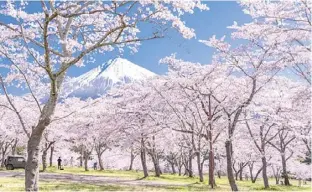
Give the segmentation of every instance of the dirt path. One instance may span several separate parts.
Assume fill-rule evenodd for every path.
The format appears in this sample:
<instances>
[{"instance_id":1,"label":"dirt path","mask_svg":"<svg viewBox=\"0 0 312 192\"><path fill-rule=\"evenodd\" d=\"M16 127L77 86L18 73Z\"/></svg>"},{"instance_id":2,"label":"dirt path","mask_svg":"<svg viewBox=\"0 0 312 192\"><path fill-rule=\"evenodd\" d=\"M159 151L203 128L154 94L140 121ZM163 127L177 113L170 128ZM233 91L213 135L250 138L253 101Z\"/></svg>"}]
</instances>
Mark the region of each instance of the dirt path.
<instances>
[{"instance_id":1,"label":"dirt path","mask_svg":"<svg viewBox=\"0 0 312 192\"><path fill-rule=\"evenodd\" d=\"M117 185L125 185L146 186L155 187L176 186L187 186L187 184L179 183L170 183L159 181L140 180L134 179L125 178L117 177L102 176L86 175L71 174L65 173L40 173L40 179L45 180L49 180L47 181L54 180L68 182L76 182L89 184L98 185L108 184ZM24 177L24 172L16 172L4 171L0 171L0 177L18 177L20 178Z\"/></svg>"}]
</instances>

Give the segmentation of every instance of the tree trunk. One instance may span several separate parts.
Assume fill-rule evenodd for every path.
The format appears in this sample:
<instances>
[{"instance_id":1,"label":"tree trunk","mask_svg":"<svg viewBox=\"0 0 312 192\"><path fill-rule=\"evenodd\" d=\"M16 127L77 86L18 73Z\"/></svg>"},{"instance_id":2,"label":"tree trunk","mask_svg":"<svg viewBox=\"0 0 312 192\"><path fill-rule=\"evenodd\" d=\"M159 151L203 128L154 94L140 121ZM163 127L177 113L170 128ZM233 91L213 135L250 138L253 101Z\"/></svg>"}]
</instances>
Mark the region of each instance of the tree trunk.
<instances>
[{"instance_id":1,"label":"tree trunk","mask_svg":"<svg viewBox=\"0 0 312 192\"><path fill-rule=\"evenodd\" d=\"M250 178L252 182L253 183L254 183L253 180L254 180L253 173L253 162L249 162L248 166L249 168L250 174Z\"/></svg>"},{"instance_id":2,"label":"tree trunk","mask_svg":"<svg viewBox=\"0 0 312 192\"><path fill-rule=\"evenodd\" d=\"M47 167L47 150L49 149L44 149L42 155L42 160L43 170L41 171L45 172Z\"/></svg>"},{"instance_id":3,"label":"tree trunk","mask_svg":"<svg viewBox=\"0 0 312 192\"><path fill-rule=\"evenodd\" d=\"M227 142L226 140L225 146L226 150L227 166L227 174L230 186L231 186L231 190L234 191L238 191L237 185L236 185L233 173L232 164L232 144L230 140L228 140Z\"/></svg>"},{"instance_id":4,"label":"tree trunk","mask_svg":"<svg viewBox=\"0 0 312 192\"><path fill-rule=\"evenodd\" d=\"M160 177L161 171L157 160L157 156L155 154L151 154L152 159L154 166L155 171L155 175L156 177Z\"/></svg>"},{"instance_id":5,"label":"tree trunk","mask_svg":"<svg viewBox=\"0 0 312 192\"><path fill-rule=\"evenodd\" d=\"M264 155L262 158L262 167L263 167L262 171L262 175L264 184L264 188L267 188L265 189L269 188L269 186L267 174L267 165L266 158Z\"/></svg>"},{"instance_id":6,"label":"tree trunk","mask_svg":"<svg viewBox=\"0 0 312 192\"><path fill-rule=\"evenodd\" d=\"M235 180L238 180L239 170L236 172L235 173Z\"/></svg>"},{"instance_id":7,"label":"tree trunk","mask_svg":"<svg viewBox=\"0 0 312 192\"><path fill-rule=\"evenodd\" d=\"M146 162L146 151L143 138L141 140L141 150L140 154L142 166L143 171L144 175L144 178L148 177L148 172Z\"/></svg>"},{"instance_id":8,"label":"tree trunk","mask_svg":"<svg viewBox=\"0 0 312 192\"><path fill-rule=\"evenodd\" d=\"M161 175L162 173L163 175L161 168L160 169L159 157L157 155L157 163L158 169Z\"/></svg>"},{"instance_id":9,"label":"tree trunk","mask_svg":"<svg viewBox=\"0 0 312 192\"><path fill-rule=\"evenodd\" d=\"M196 154L197 158L198 171L199 177L199 181L202 182L204 181L203 176L203 172L201 164L200 153L201 152L197 152Z\"/></svg>"},{"instance_id":10,"label":"tree trunk","mask_svg":"<svg viewBox=\"0 0 312 192\"><path fill-rule=\"evenodd\" d=\"M28 156L25 169L25 191L38 191L39 171L39 148L43 132L50 123L50 119L54 112L57 103L58 95L58 91L59 91L65 76L65 72L63 72L55 78L51 79L50 96L48 102L44 106L40 115L38 123L36 127L32 127L32 132L29 138L27 148L27 154Z\"/></svg>"},{"instance_id":11,"label":"tree trunk","mask_svg":"<svg viewBox=\"0 0 312 192\"><path fill-rule=\"evenodd\" d=\"M189 175L188 164L188 160L184 165L184 176Z\"/></svg>"},{"instance_id":12,"label":"tree trunk","mask_svg":"<svg viewBox=\"0 0 312 192\"><path fill-rule=\"evenodd\" d=\"M27 160L25 170L25 190L28 191L38 191L39 173L39 148L42 135L42 133L45 127L36 127L33 131L28 141L27 150L28 157Z\"/></svg>"},{"instance_id":13,"label":"tree trunk","mask_svg":"<svg viewBox=\"0 0 312 192\"><path fill-rule=\"evenodd\" d=\"M239 180L242 181L243 181L243 176L242 175L243 171L242 169L239 173Z\"/></svg>"},{"instance_id":14,"label":"tree trunk","mask_svg":"<svg viewBox=\"0 0 312 192\"><path fill-rule=\"evenodd\" d=\"M213 145L212 132L213 130L212 125L213 124L209 123L208 139L209 145L209 182L208 182L211 188L213 189L215 186L215 182L214 173L215 165L214 158ZM208 116L209 121L212 121L211 103L211 95L209 95L209 118Z\"/></svg>"},{"instance_id":15,"label":"tree trunk","mask_svg":"<svg viewBox=\"0 0 312 192\"><path fill-rule=\"evenodd\" d=\"M192 161L193 157L192 159L193 151L191 150L189 150L189 154L188 167L188 175L189 177L193 177Z\"/></svg>"},{"instance_id":16,"label":"tree trunk","mask_svg":"<svg viewBox=\"0 0 312 192\"><path fill-rule=\"evenodd\" d=\"M182 172L182 165L178 166L178 175L181 176Z\"/></svg>"},{"instance_id":17,"label":"tree trunk","mask_svg":"<svg viewBox=\"0 0 312 192\"><path fill-rule=\"evenodd\" d=\"M5 156L5 152L2 151L2 156L1 163L1 167L4 167Z\"/></svg>"},{"instance_id":18,"label":"tree trunk","mask_svg":"<svg viewBox=\"0 0 312 192\"><path fill-rule=\"evenodd\" d=\"M143 149L142 148L141 153L140 157L141 155L141 160L143 172L144 174L144 178L147 177L148 177L148 172L146 162L146 157L145 150Z\"/></svg>"},{"instance_id":19,"label":"tree trunk","mask_svg":"<svg viewBox=\"0 0 312 192\"><path fill-rule=\"evenodd\" d=\"M209 182L208 182L211 188L214 188L215 186L214 170L215 168L214 157L213 148L212 150L212 145L211 143L211 148L209 154Z\"/></svg>"},{"instance_id":20,"label":"tree trunk","mask_svg":"<svg viewBox=\"0 0 312 192\"><path fill-rule=\"evenodd\" d=\"M243 177L242 174L243 176L243 171L244 167L243 163L240 163L240 167L239 176L240 181L244 180L243 179Z\"/></svg>"},{"instance_id":21,"label":"tree trunk","mask_svg":"<svg viewBox=\"0 0 312 192\"><path fill-rule=\"evenodd\" d=\"M171 165L172 170L172 174L176 174L176 171L174 163L170 163Z\"/></svg>"},{"instance_id":22,"label":"tree trunk","mask_svg":"<svg viewBox=\"0 0 312 192\"><path fill-rule=\"evenodd\" d=\"M1 167L4 167L4 163L6 156L7 151L10 145L10 143L9 142L4 142L6 143L2 144L1 150L2 148L2 154Z\"/></svg>"},{"instance_id":23,"label":"tree trunk","mask_svg":"<svg viewBox=\"0 0 312 192\"><path fill-rule=\"evenodd\" d=\"M133 164L135 157L134 152L133 154L133 149L131 149L130 163L129 170L128 168L129 171L133 169Z\"/></svg>"},{"instance_id":24,"label":"tree trunk","mask_svg":"<svg viewBox=\"0 0 312 192\"><path fill-rule=\"evenodd\" d=\"M81 145L80 154L80 164L79 164L81 168L83 165L83 157L84 151L82 146Z\"/></svg>"},{"instance_id":25,"label":"tree trunk","mask_svg":"<svg viewBox=\"0 0 312 192\"><path fill-rule=\"evenodd\" d=\"M105 169L104 168L102 160L102 154L100 153L98 153L98 158L99 166L101 171Z\"/></svg>"},{"instance_id":26,"label":"tree trunk","mask_svg":"<svg viewBox=\"0 0 312 192\"><path fill-rule=\"evenodd\" d=\"M12 151L11 152L12 155L15 155L16 153L16 149L18 141L17 137L14 141L14 143L11 148Z\"/></svg>"},{"instance_id":27,"label":"tree trunk","mask_svg":"<svg viewBox=\"0 0 312 192\"><path fill-rule=\"evenodd\" d=\"M85 150L84 153L84 165L85 171L89 171L88 166L88 162L89 156L88 151Z\"/></svg>"},{"instance_id":28,"label":"tree trunk","mask_svg":"<svg viewBox=\"0 0 312 192\"><path fill-rule=\"evenodd\" d=\"M279 183L279 177L277 176L275 176L276 185L280 184Z\"/></svg>"},{"instance_id":29,"label":"tree trunk","mask_svg":"<svg viewBox=\"0 0 312 192\"><path fill-rule=\"evenodd\" d=\"M286 166L286 162L285 153L283 152L281 156L282 158L282 165L284 180L284 184L287 186L291 185L290 184L287 171Z\"/></svg>"},{"instance_id":30,"label":"tree trunk","mask_svg":"<svg viewBox=\"0 0 312 192\"><path fill-rule=\"evenodd\" d=\"M261 167L257 172L253 179L252 178L252 183L255 183L260 172L262 171L263 167Z\"/></svg>"},{"instance_id":31,"label":"tree trunk","mask_svg":"<svg viewBox=\"0 0 312 192\"><path fill-rule=\"evenodd\" d=\"M49 159L50 163L50 167L52 167L53 163L53 157L54 149L54 145L52 145L50 151L50 158Z\"/></svg>"}]
</instances>

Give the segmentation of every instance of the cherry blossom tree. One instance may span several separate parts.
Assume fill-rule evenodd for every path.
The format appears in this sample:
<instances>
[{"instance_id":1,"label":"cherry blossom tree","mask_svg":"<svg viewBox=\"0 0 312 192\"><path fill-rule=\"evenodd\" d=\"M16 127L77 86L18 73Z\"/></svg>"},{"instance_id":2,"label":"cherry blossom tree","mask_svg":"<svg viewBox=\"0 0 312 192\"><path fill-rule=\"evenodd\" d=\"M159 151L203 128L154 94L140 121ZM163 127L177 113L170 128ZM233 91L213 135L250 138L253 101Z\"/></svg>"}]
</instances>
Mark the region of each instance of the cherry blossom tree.
<instances>
[{"instance_id":1,"label":"cherry blossom tree","mask_svg":"<svg viewBox=\"0 0 312 192\"><path fill-rule=\"evenodd\" d=\"M301 78L311 86L311 59L310 61L311 45L310 37L311 35L311 4L308 0L296 1L265 1L258 0L254 1L239 1L245 13L252 17L253 21L245 24L241 26L235 25L231 28L237 30L232 34L237 38L245 39L250 41L259 40L266 46L271 47L269 46L276 45L276 55L284 55L287 59L282 63L280 63L280 67L285 67Z\"/></svg>"},{"instance_id":2,"label":"cherry blossom tree","mask_svg":"<svg viewBox=\"0 0 312 192\"><path fill-rule=\"evenodd\" d=\"M267 173L267 160L268 156L267 152L267 148L270 147L269 144L272 140L276 138L281 130L280 126L283 121L279 116L281 112L283 103L288 103L292 101L287 100L283 94L283 92L279 91L281 89L288 90L290 86L277 86L280 84L274 82L281 81L286 80L283 78L278 78L269 86L267 86L263 92L256 96L254 103L245 110L248 111L249 115L245 114L246 115L245 119L246 119L245 123L248 130L250 136L257 149L260 154L262 162L262 176L265 188L269 188ZM289 83L285 83L285 85L289 85Z\"/></svg>"},{"instance_id":3,"label":"cherry blossom tree","mask_svg":"<svg viewBox=\"0 0 312 192\"><path fill-rule=\"evenodd\" d=\"M215 96L220 90L222 82L221 80L227 77L226 69L221 66L215 65L204 66L199 64L184 61L177 59L176 59L174 55L163 59L160 62L168 64L169 68L168 79L166 82L166 86L169 91L164 97L164 89L162 92L158 91L161 96L166 99L168 104L173 111L173 114L176 114L179 121L181 121L181 128L175 130L185 133L198 136L197 142L199 143L192 147L197 151L197 158L200 159L199 153L202 152L197 149L204 148L205 142L207 142L209 147L209 154L203 156L209 156L209 184L213 189L215 185L214 176L215 169L214 166L214 144L219 137L222 131L222 113L222 108L219 102L215 100ZM199 172L200 174L200 181L203 181L202 170L202 165L207 158L203 157L203 161L198 161ZM204 146L199 146L200 142Z\"/></svg>"},{"instance_id":4,"label":"cherry blossom tree","mask_svg":"<svg viewBox=\"0 0 312 192\"><path fill-rule=\"evenodd\" d=\"M28 2L12 2L8 1L5 6L1 7L0 14L6 17L10 17L12 22L1 22L0 25L2 33L0 41L1 47L1 59L10 71L5 80L1 80L2 87L7 82L16 81L27 87L38 107L39 112L38 121L30 132L26 132L29 138L27 149L28 156L25 174L25 190L30 191L38 191L38 167L39 145L44 131L50 122L56 106L67 70L74 65L79 66L85 65L92 55L98 53L103 53L117 49L129 48L135 51L141 41L154 39L163 37L165 31L170 25L182 34L184 38L191 38L195 36L194 31L184 25L180 17L184 12L192 14L195 7L206 11L207 7L199 2L192 1L188 2L156 2L150 1L128 2L124 1L112 2L69 2L41 1L41 9L35 13L28 13ZM146 23L155 26L150 36L142 36L138 27L139 23ZM38 101L39 94L46 97L47 101L42 107ZM22 118L18 118L23 123Z\"/></svg>"}]
</instances>

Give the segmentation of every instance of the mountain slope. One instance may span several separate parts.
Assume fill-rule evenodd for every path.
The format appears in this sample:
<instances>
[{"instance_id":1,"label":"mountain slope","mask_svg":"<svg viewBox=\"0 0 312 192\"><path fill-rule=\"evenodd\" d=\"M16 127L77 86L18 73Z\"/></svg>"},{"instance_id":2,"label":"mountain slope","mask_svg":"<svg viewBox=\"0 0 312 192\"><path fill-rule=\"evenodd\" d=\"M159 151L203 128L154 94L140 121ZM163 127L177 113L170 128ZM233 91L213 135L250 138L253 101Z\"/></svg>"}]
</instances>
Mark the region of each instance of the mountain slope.
<instances>
[{"instance_id":1,"label":"mountain slope","mask_svg":"<svg viewBox=\"0 0 312 192\"><path fill-rule=\"evenodd\" d=\"M71 79L64 84L64 91L68 97L79 97L83 99L90 97L95 98L105 94L109 90L113 87L126 83L145 80L146 79L155 76L156 74L129 61L125 59L119 58L113 59L115 60L110 60L106 63L93 69L86 73L80 76Z\"/></svg>"}]
</instances>

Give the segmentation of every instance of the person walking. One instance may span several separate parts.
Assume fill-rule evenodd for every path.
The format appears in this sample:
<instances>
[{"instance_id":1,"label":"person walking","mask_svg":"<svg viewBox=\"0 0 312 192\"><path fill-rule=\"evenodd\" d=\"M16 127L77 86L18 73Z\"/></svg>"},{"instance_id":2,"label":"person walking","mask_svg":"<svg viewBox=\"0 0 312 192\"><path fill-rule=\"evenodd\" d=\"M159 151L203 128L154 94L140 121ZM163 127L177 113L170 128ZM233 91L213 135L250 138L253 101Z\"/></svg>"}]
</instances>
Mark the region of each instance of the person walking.
<instances>
[{"instance_id":1,"label":"person walking","mask_svg":"<svg viewBox=\"0 0 312 192\"><path fill-rule=\"evenodd\" d=\"M97 170L97 162L94 162L93 166L94 170Z\"/></svg>"},{"instance_id":2,"label":"person walking","mask_svg":"<svg viewBox=\"0 0 312 192\"><path fill-rule=\"evenodd\" d=\"M62 161L60 156L57 161L58 161L58 169L61 169L61 163Z\"/></svg>"}]
</instances>

